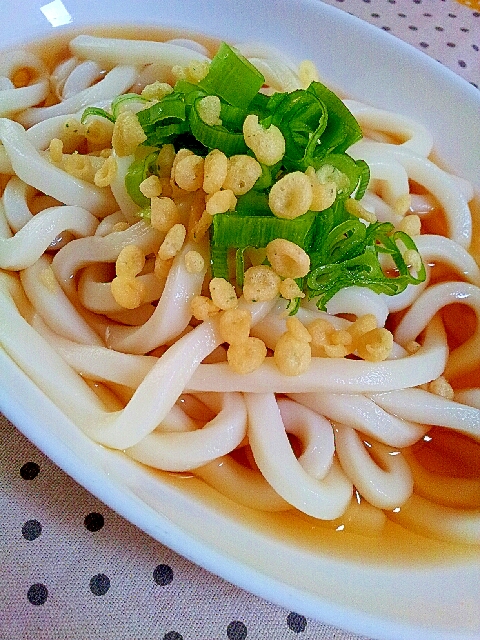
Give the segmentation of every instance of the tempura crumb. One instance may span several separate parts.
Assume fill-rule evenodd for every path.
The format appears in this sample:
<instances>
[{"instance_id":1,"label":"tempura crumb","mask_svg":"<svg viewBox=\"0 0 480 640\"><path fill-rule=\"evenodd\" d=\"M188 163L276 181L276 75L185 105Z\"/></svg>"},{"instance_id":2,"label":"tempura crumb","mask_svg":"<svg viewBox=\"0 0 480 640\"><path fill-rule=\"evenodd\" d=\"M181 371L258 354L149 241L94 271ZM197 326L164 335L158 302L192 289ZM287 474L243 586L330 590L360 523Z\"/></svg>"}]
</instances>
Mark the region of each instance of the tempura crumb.
<instances>
[{"instance_id":1,"label":"tempura crumb","mask_svg":"<svg viewBox=\"0 0 480 640\"><path fill-rule=\"evenodd\" d=\"M177 255L182 247L186 237L186 229L183 224L177 223L168 231L158 251L158 257L162 260L167 260Z\"/></svg>"},{"instance_id":2,"label":"tempura crumb","mask_svg":"<svg viewBox=\"0 0 480 640\"><path fill-rule=\"evenodd\" d=\"M136 115L127 109L119 114L114 125L112 137L112 146L118 156L121 157L131 155L139 145L147 139L147 137Z\"/></svg>"},{"instance_id":3,"label":"tempura crumb","mask_svg":"<svg viewBox=\"0 0 480 640\"><path fill-rule=\"evenodd\" d=\"M205 266L205 262L204 259L200 253L194 250L189 250L185 255L185 267L188 273L194 274L202 272Z\"/></svg>"},{"instance_id":4,"label":"tempura crumb","mask_svg":"<svg viewBox=\"0 0 480 640\"><path fill-rule=\"evenodd\" d=\"M244 375L251 373L260 367L264 361L267 354L267 350L263 341L255 337L249 337L240 342L236 342L230 345L227 351L227 359L230 367L237 373Z\"/></svg>"},{"instance_id":5,"label":"tempura crumb","mask_svg":"<svg viewBox=\"0 0 480 640\"><path fill-rule=\"evenodd\" d=\"M354 216L364 220L369 223L376 223L377 219L374 213L371 212L361 205L360 202L353 198L347 198L345 202L345 208L347 212Z\"/></svg>"},{"instance_id":6,"label":"tempura crumb","mask_svg":"<svg viewBox=\"0 0 480 640\"><path fill-rule=\"evenodd\" d=\"M112 156L108 156L105 160L101 168L96 171L94 177L94 184L99 187L106 187L111 185L116 175L117 171L117 164L116 159Z\"/></svg>"},{"instance_id":7,"label":"tempura crumb","mask_svg":"<svg viewBox=\"0 0 480 640\"><path fill-rule=\"evenodd\" d=\"M216 277L211 280L209 284L209 289L212 300L216 306L223 310L234 309L238 304L238 300L236 295L234 286L225 279Z\"/></svg>"},{"instance_id":8,"label":"tempura crumb","mask_svg":"<svg viewBox=\"0 0 480 640\"><path fill-rule=\"evenodd\" d=\"M49 149L49 157L51 162L55 164L61 164L63 157L63 141L57 138L53 138L50 142Z\"/></svg>"},{"instance_id":9,"label":"tempura crumb","mask_svg":"<svg viewBox=\"0 0 480 640\"><path fill-rule=\"evenodd\" d=\"M407 234L411 237L419 236L421 232L421 220L419 216L415 214L407 215L401 220L397 229Z\"/></svg>"},{"instance_id":10,"label":"tempura crumb","mask_svg":"<svg viewBox=\"0 0 480 640\"><path fill-rule=\"evenodd\" d=\"M206 296L197 295L192 299L190 307L193 317L200 321L204 321L216 315L220 312L220 308L215 305L211 299Z\"/></svg>"},{"instance_id":11,"label":"tempura crumb","mask_svg":"<svg viewBox=\"0 0 480 640\"><path fill-rule=\"evenodd\" d=\"M145 197L150 199L156 197L160 196L162 193L162 185L159 178L155 175L151 175L143 180L140 184L139 188L141 192Z\"/></svg>"},{"instance_id":12,"label":"tempura crumb","mask_svg":"<svg viewBox=\"0 0 480 640\"><path fill-rule=\"evenodd\" d=\"M300 288L295 280L291 278L286 278L280 283L279 290L280 294L284 299L288 300L292 300L298 298L303 298L306 296Z\"/></svg>"},{"instance_id":13,"label":"tempura crumb","mask_svg":"<svg viewBox=\"0 0 480 640\"><path fill-rule=\"evenodd\" d=\"M434 394L450 400L454 400L454 391L452 387L448 381L442 375L440 377L432 381L428 385L428 391Z\"/></svg>"},{"instance_id":14,"label":"tempura crumb","mask_svg":"<svg viewBox=\"0 0 480 640\"><path fill-rule=\"evenodd\" d=\"M303 340L299 340L289 331L281 335L276 344L274 352L274 360L277 367L282 374L289 376L297 376L307 371L311 362L311 348L309 342Z\"/></svg>"}]
</instances>

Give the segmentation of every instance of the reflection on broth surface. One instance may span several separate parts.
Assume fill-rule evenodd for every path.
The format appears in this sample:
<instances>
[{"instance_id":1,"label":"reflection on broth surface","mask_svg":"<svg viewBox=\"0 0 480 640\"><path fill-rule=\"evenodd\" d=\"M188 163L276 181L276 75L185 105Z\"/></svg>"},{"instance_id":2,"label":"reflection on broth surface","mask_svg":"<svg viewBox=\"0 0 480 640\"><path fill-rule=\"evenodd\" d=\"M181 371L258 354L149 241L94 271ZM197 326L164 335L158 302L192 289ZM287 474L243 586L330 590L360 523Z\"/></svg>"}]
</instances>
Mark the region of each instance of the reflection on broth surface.
<instances>
[{"instance_id":1,"label":"reflection on broth surface","mask_svg":"<svg viewBox=\"0 0 480 640\"><path fill-rule=\"evenodd\" d=\"M103 28L87 37L76 33L28 46L26 54L12 54L4 90L0 90L1 298L2 347L42 390L93 440L147 465L161 482L212 506L240 524L313 552L319 546L350 558L421 562L474 554L480 541L480 413L478 316L480 312L480 272L472 256L477 254L478 209L469 184L446 173L432 160L430 135L415 121L347 100L342 102L321 85L311 62L294 65L279 54L256 45L239 45L240 54L221 49L250 95L248 99L215 76L218 42L154 30L109 29L108 37L150 42L106 44ZM33 87L39 94L14 94L21 102L9 108L7 93Z\"/></svg>"}]
</instances>

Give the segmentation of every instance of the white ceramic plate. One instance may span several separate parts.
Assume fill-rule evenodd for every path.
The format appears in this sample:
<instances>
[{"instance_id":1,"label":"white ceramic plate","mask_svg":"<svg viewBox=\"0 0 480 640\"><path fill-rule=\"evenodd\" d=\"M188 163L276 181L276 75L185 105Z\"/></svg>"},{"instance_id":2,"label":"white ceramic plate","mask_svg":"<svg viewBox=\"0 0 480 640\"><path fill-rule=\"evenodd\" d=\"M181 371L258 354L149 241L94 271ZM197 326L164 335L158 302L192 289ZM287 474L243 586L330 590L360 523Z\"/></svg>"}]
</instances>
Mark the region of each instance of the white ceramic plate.
<instances>
[{"instance_id":1,"label":"white ceramic plate","mask_svg":"<svg viewBox=\"0 0 480 640\"><path fill-rule=\"evenodd\" d=\"M358 538L348 552L335 550L328 533L320 537L299 520L296 530L285 526L284 516L251 516L247 510L215 497L213 490L185 491L182 482L171 481L168 475L154 474L120 454L91 443L29 380L4 353L0 350L0 408L21 431L63 469L112 508L158 540L207 569L260 596L308 616L382 640L471 640L480 638L480 562L479 553L446 553L441 545L425 546L421 538L382 551L362 550ZM182 0L129 2L123 1L70 0L66 1L14 0L0 24L0 42L7 47L74 26L131 23L189 29L232 41L261 41L274 45L298 61L307 58L314 59L328 84L355 98L416 117L434 132L437 151L450 167L471 180L480 190L480 93L440 65L391 36L315 0L272 0L263 3L253 0Z\"/></svg>"}]
</instances>

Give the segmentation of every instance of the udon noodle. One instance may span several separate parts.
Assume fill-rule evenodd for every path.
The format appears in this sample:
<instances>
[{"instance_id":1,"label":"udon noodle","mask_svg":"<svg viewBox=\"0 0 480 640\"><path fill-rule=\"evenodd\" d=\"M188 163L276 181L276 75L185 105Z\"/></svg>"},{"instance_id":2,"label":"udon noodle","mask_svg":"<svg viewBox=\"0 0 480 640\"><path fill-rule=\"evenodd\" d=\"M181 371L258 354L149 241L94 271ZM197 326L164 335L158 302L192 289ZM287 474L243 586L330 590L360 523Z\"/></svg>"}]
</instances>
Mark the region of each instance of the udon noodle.
<instances>
[{"instance_id":1,"label":"udon noodle","mask_svg":"<svg viewBox=\"0 0 480 640\"><path fill-rule=\"evenodd\" d=\"M231 499L255 510L284 511L295 509L320 520L333 521L354 510L362 515L365 533L379 533L387 518L430 537L474 545L480 543L480 480L478 473L480 426L480 389L476 387L480 365L480 270L469 249L472 240L471 185L432 162L433 136L412 119L349 100L344 101L363 129L364 137L349 149L351 157L367 161L372 178L360 205L400 229L406 214L420 217L422 232L414 241L428 273L425 282L392 296L355 286L340 290L320 312L313 301L302 300L295 317L306 327L318 318L327 319L337 331L347 331L356 319L370 314L394 335L389 357L377 363L355 357L312 357L310 367L296 375L284 375L271 356L287 325L286 302L282 297L260 302L239 301L239 307L251 312L251 333L269 349L263 363L251 373L241 374L229 366L215 313L201 322L192 317L191 302L208 286L208 269L187 270L185 256L193 250L209 263L207 236L197 242L187 238L162 275L155 272L154 261L166 235L138 216L139 206L129 197L124 178L133 157L111 156L111 139L96 141L81 130L71 132L87 105L107 109L118 94L138 92L155 81L172 82L172 69L210 60L211 52L201 43L179 38L162 43L86 36L72 38L66 56L51 66L30 50L3 53L0 68L0 338L3 349L68 418L97 443L118 450L148 466L172 472L190 472ZM299 69L275 50L242 44L238 48L265 76L264 92L292 91L304 85ZM137 275L143 284L144 298L136 309L124 309L112 295L113 268L123 248L134 244L147 259ZM114 157L117 173L107 186L98 186L92 176ZM195 202L192 193L176 191L181 220L187 221ZM52 140L61 140L60 163L52 161Z\"/></svg>"}]
</instances>

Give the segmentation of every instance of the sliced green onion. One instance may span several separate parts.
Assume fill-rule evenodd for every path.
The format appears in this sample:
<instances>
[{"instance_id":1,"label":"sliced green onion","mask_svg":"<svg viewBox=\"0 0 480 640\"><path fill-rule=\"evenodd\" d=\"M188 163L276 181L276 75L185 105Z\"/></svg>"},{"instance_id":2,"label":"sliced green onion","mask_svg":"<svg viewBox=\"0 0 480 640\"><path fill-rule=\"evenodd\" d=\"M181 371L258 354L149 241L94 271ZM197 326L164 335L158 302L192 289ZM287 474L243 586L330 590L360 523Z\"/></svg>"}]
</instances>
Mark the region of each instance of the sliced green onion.
<instances>
[{"instance_id":1,"label":"sliced green onion","mask_svg":"<svg viewBox=\"0 0 480 640\"><path fill-rule=\"evenodd\" d=\"M201 98L197 98L194 103L190 111L189 118L190 129L194 137L203 145L209 149L218 149L229 156L246 153L248 149L242 133L231 132L219 125L208 125L203 121L198 112L198 103Z\"/></svg>"},{"instance_id":2,"label":"sliced green onion","mask_svg":"<svg viewBox=\"0 0 480 640\"><path fill-rule=\"evenodd\" d=\"M259 248L266 247L271 240L278 238L284 238L305 249L309 248L312 237L312 229L315 215L312 211L307 213L293 220L286 220L271 216L254 216L231 214L216 214L213 219L211 236L212 258L212 270L215 277L226 277L219 274L228 272L228 250L232 248L237 249L250 247Z\"/></svg>"},{"instance_id":3,"label":"sliced green onion","mask_svg":"<svg viewBox=\"0 0 480 640\"><path fill-rule=\"evenodd\" d=\"M247 247L241 247L237 249L235 256L236 274L236 281L237 287L243 288L245 267L244 265L245 261L244 260L244 253Z\"/></svg>"},{"instance_id":4,"label":"sliced green onion","mask_svg":"<svg viewBox=\"0 0 480 640\"><path fill-rule=\"evenodd\" d=\"M173 122L171 123L166 123L161 127L149 129L146 130L147 139L144 143L145 146L158 147L168 143L174 142L180 135L188 132L189 130L188 122Z\"/></svg>"},{"instance_id":5,"label":"sliced green onion","mask_svg":"<svg viewBox=\"0 0 480 640\"><path fill-rule=\"evenodd\" d=\"M166 96L150 107L139 112L137 116L140 123L143 128L157 125L166 119L175 118L182 121L186 120L186 111L185 102L181 94L170 93Z\"/></svg>"},{"instance_id":6,"label":"sliced green onion","mask_svg":"<svg viewBox=\"0 0 480 640\"><path fill-rule=\"evenodd\" d=\"M242 131L243 123L245 119L246 115L245 110L231 105L227 103L222 101L221 104L221 108L220 117L224 126L230 130Z\"/></svg>"},{"instance_id":7,"label":"sliced green onion","mask_svg":"<svg viewBox=\"0 0 480 640\"><path fill-rule=\"evenodd\" d=\"M356 161L346 154L332 153L322 159L322 160L317 166L317 171L326 179L331 179L337 184L337 195L342 198L348 197L356 188L359 183L361 175L361 170Z\"/></svg>"},{"instance_id":8,"label":"sliced green onion","mask_svg":"<svg viewBox=\"0 0 480 640\"><path fill-rule=\"evenodd\" d=\"M244 215L255 216L259 215L268 216L272 215L268 202L268 196L266 193L252 189L245 194L237 197L236 214L239 215ZM258 179L261 180L262 176Z\"/></svg>"},{"instance_id":9,"label":"sliced green onion","mask_svg":"<svg viewBox=\"0 0 480 640\"><path fill-rule=\"evenodd\" d=\"M338 96L320 82L312 82L307 90L315 95L326 105L328 112L328 123L325 133L331 145L337 137L340 141L335 143L330 150L339 153L343 152L364 136L358 123L353 115ZM344 132L341 136L336 132ZM320 144L326 144L322 140Z\"/></svg>"},{"instance_id":10,"label":"sliced green onion","mask_svg":"<svg viewBox=\"0 0 480 640\"><path fill-rule=\"evenodd\" d=\"M211 61L207 75L200 81L199 86L210 94L217 95L231 105L246 109L264 83L264 77L245 57L224 42L220 46L217 53Z\"/></svg>"},{"instance_id":11,"label":"sliced green onion","mask_svg":"<svg viewBox=\"0 0 480 640\"><path fill-rule=\"evenodd\" d=\"M111 106L112 114L115 120L116 120L118 116L121 111L123 105L128 102L133 102L148 103L149 101L141 95L134 93L129 93L127 94L123 94L119 96L113 100Z\"/></svg>"},{"instance_id":12,"label":"sliced green onion","mask_svg":"<svg viewBox=\"0 0 480 640\"><path fill-rule=\"evenodd\" d=\"M237 198L236 211L214 215L210 233L211 264L214 277L233 278L231 258L235 259L235 281L240 288L243 284L246 248L265 248L271 240L278 238L289 240L304 249L309 254L311 270L306 277L297 281L298 286L323 309L335 293L345 287L358 286L367 287L376 292L394 295L404 290L407 285L423 282L427 276L424 265L412 274L403 256L408 249L417 250L414 241L406 234L396 230L391 223L366 224L348 212L345 205L347 198L362 199L370 179L370 167L362 160L355 160L346 153L347 149L363 136L356 120L340 98L319 82L312 82L308 89L274 93L270 96L259 92L265 78L248 60L233 48L223 42L211 63L207 75L198 84L182 80L177 81L173 91L136 115L147 137L143 145L143 155L132 163L125 178L126 191L140 208L139 217L147 220L151 217L150 202L139 190L144 179L157 172L157 158L161 145L172 142L176 150L184 147L203 157L212 149L219 149L228 156L252 153L245 143L242 130L245 119L250 114L257 115L260 123L266 129L273 124L280 129L285 140L285 154L277 164L270 167L262 166L262 173L251 190ZM309 212L293 220L280 219L273 215L268 204L269 192L275 181L292 171L306 171L309 166L314 168L320 181L335 181L338 196L332 206L321 212ZM82 113L82 124L89 116L100 116L114 122L127 101L149 102L138 94L125 94L112 101L111 113L96 107L89 107ZM220 125L209 125L200 117L199 102L207 96L220 98ZM396 268L396 275L384 274L379 257L388 254ZM300 298L288 302L288 313L295 313L300 302Z\"/></svg>"},{"instance_id":13,"label":"sliced green onion","mask_svg":"<svg viewBox=\"0 0 480 640\"><path fill-rule=\"evenodd\" d=\"M418 284L426 279L426 272L423 264L416 277L410 273L397 242L401 242L406 249L418 250L412 238L403 232L395 231L392 223L374 223L367 227L352 217L331 228L327 233L325 227L323 239L316 236L315 241L316 247L320 243L322 248L311 254L312 268L307 277L307 289L309 298L317 298L317 306L324 311L327 303L340 289L352 286L366 287L378 293L384 293L388 295L395 295L401 292L410 284ZM378 253L386 253L391 256L400 275L390 278L383 272L378 257Z\"/></svg>"},{"instance_id":14,"label":"sliced green onion","mask_svg":"<svg viewBox=\"0 0 480 640\"><path fill-rule=\"evenodd\" d=\"M355 194L355 199L361 200L365 194L365 193L370 181L370 169L367 163L363 160L360 159L355 161L360 170L359 184L358 185Z\"/></svg>"},{"instance_id":15,"label":"sliced green onion","mask_svg":"<svg viewBox=\"0 0 480 640\"><path fill-rule=\"evenodd\" d=\"M81 118L81 124L84 124L87 118L91 116L97 116L102 117L107 119L113 123L115 122L114 116L103 109L96 107L91 106L86 108L83 112Z\"/></svg>"},{"instance_id":16,"label":"sliced green onion","mask_svg":"<svg viewBox=\"0 0 480 640\"><path fill-rule=\"evenodd\" d=\"M154 152L147 155L143 158L135 161L130 165L125 177L125 186L128 193L132 199L140 208L147 208L151 201L143 195L140 190L140 185L142 181L154 173L155 173L156 163L158 152Z\"/></svg>"}]
</instances>

